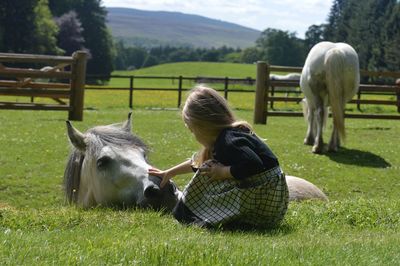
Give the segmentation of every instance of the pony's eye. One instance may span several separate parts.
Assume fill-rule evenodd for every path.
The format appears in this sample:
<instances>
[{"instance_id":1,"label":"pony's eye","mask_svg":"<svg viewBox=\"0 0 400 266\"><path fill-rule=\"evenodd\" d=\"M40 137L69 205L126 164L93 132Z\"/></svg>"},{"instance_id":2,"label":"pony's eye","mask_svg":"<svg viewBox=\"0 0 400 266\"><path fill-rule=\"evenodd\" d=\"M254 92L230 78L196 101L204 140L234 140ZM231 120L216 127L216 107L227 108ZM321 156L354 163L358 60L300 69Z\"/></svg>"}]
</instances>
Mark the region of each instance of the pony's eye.
<instances>
[{"instance_id":1,"label":"pony's eye","mask_svg":"<svg viewBox=\"0 0 400 266\"><path fill-rule=\"evenodd\" d=\"M112 160L111 158L107 156L102 156L104 157L100 157L97 161L97 167L100 168L100 169L105 167L110 164L111 160Z\"/></svg>"}]
</instances>

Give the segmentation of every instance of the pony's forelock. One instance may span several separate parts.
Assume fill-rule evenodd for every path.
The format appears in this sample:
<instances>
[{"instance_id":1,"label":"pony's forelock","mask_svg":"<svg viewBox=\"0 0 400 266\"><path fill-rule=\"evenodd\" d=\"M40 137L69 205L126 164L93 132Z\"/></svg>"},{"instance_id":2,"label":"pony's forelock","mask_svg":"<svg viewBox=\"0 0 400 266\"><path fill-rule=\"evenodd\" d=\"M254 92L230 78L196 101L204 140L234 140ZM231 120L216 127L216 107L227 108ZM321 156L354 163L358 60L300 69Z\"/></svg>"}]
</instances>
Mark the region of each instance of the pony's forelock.
<instances>
[{"instance_id":1,"label":"pony's forelock","mask_svg":"<svg viewBox=\"0 0 400 266\"><path fill-rule=\"evenodd\" d=\"M138 137L128 131L123 130L122 128L118 127L114 124L109 126L98 126L91 129L86 132L87 141L93 149L101 149L102 147L107 145L119 147L128 147L139 148L143 150L147 153L148 149L147 145Z\"/></svg>"}]
</instances>

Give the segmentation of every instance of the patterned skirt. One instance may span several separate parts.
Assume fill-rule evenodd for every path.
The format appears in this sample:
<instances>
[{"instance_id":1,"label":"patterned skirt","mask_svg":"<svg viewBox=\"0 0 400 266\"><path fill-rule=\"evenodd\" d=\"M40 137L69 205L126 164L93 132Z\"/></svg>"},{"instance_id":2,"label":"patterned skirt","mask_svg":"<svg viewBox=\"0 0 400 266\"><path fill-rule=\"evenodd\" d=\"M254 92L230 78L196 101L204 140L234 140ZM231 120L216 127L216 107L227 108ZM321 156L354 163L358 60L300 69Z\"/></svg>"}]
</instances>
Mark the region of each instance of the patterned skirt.
<instances>
[{"instance_id":1,"label":"patterned skirt","mask_svg":"<svg viewBox=\"0 0 400 266\"><path fill-rule=\"evenodd\" d=\"M181 199L174 211L174 215L178 220L189 221L197 220L204 224L214 226L228 224L241 224L259 227L272 227L278 225L282 220L287 210L288 204L288 189L285 177L279 166L274 168L242 180L231 179L220 181L210 181L210 178L197 172L189 183L185 188ZM186 217L177 218L183 214L195 215L195 219ZM189 210L182 212L176 208Z\"/></svg>"}]
</instances>

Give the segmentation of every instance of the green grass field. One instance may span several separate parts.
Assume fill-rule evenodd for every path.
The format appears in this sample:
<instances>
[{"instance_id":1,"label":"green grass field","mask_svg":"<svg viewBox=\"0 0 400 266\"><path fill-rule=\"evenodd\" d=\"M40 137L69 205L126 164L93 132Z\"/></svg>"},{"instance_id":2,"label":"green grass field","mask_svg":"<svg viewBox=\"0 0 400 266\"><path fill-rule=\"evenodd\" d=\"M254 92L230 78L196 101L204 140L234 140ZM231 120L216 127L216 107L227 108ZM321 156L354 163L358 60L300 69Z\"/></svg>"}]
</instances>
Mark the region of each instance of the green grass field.
<instances>
[{"instance_id":1,"label":"green grass field","mask_svg":"<svg viewBox=\"0 0 400 266\"><path fill-rule=\"evenodd\" d=\"M278 157L283 168L286 173L304 178L318 185L330 198L329 202L309 202L291 203L284 223L277 229L269 231L212 231L178 224L172 216L153 211L134 210L117 210L102 208L83 210L66 204L62 190L62 177L69 149L65 124L66 112L0 110L0 265L47 265L51 264L70 265L293 265L396 265L400 259L400 181L400 157L399 144L400 122L391 120L372 120L346 119L347 141L339 153L320 155L311 154L311 147L302 144L306 129L303 118L270 117L267 125L255 125L255 130L268 144ZM133 130L151 147L150 162L160 168L166 168L189 157L198 147L193 137L182 123L177 109L150 109L146 107L174 107L176 98L155 93L152 97L137 93L133 113ZM86 91L84 121L73 123L77 128L83 131L93 126L123 121L128 116L127 92ZM254 100L252 94L232 94L231 103L238 117L252 122L252 105ZM182 188L190 179L189 175L175 177L176 183ZM394 113L393 108L386 107L381 112ZM329 122L325 136L326 141L331 129Z\"/></svg>"}]
</instances>

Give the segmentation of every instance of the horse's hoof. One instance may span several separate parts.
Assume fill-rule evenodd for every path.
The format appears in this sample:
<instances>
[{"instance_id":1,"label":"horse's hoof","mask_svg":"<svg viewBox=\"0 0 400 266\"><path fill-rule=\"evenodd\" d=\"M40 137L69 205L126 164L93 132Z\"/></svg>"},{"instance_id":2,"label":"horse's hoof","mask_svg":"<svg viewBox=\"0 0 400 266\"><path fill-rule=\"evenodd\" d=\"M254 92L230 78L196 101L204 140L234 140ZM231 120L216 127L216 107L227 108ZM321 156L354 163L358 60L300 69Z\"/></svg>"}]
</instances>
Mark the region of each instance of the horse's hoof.
<instances>
[{"instance_id":1,"label":"horse's hoof","mask_svg":"<svg viewBox=\"0 0 400 266\"><path fill-rule=\"evenodd\" d=\"M314 145L312 149L312 152L318 154L322 154L323 152L323 146Z\"/></svg>"},{"instance_id":2,"label":"horse's hoof","mask_svg":"<svg viewBox=\"0 0 400 266\"><path fill-rule=\"evenodd\" d=\"M313 145L314 144L314 140L313 139L305 138L304 141L304 145Z\"/></svg>"},{"instance_id":3,"label":"horse's hoof","mask_svg":"<svg viewBox=\"0 0 400 266\"><path fill-rule=\"evenodd\" d=\"M338 147L336 146L331 146L331 144L328 148L328 152L337 152L338 151Z\"/></svg>"}]
</instances>

